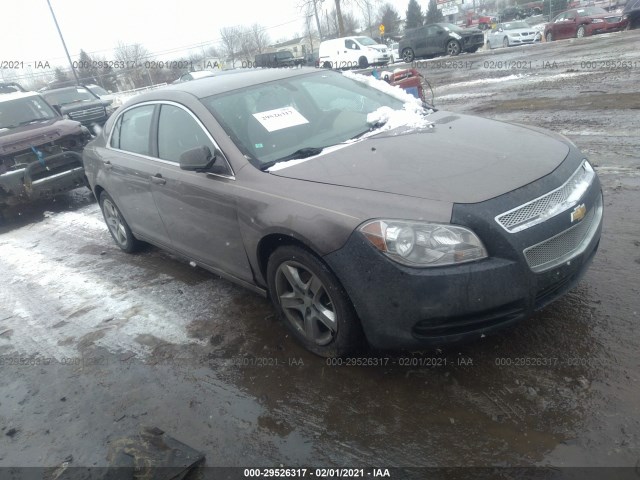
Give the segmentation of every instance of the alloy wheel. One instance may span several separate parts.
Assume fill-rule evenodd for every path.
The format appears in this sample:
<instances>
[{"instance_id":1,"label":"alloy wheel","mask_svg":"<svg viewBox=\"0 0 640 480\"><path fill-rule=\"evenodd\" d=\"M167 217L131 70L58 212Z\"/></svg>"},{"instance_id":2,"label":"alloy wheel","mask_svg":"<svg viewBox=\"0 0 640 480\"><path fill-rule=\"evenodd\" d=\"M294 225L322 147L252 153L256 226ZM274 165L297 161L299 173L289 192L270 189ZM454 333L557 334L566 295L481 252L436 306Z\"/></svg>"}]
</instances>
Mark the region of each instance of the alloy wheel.
<instances>
[{"instance_id":1,"label":"alloy wheel","mask_svg":"<svg viewBox=\"0 0 640 480\"><path fill-rule=\"evenodd\" d=\"M127 243L127 233L118 209L107 197L103 201L103 210L106 223L114 238L121 246L125 246Z\"/></svg>"},{"instance_id":2,"label":"alloy wheel","mask_svg":"<svg viewBox=\"0 0 640 480\"><path fill-rule=\"evenodd\" d=\"M337 313L331 296L320 278L303 265L295 261L285 261L278 267L275 277L275 281L277 299L287 319L295 329L309 341L317 345L327 345L335 338L338 328Z\"/></svg>"}]
</instances>

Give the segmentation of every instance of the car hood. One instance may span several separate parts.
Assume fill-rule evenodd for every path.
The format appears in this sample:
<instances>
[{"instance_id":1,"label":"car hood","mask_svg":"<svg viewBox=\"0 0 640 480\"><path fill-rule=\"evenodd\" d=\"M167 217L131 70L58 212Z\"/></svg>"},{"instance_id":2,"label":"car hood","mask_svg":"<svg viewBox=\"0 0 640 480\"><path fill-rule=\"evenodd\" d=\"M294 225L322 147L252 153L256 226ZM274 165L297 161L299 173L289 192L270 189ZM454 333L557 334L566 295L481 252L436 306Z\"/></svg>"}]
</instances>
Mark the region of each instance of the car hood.
<instances>
[{"instance_id":1,"label":"car hood","mask_svg":"<svg viewBox=\"0 0 640 480\"><path fill-rule=\"evenodd\" d=\"M59 117L48 121L14 128L4 131L0 131L0 156L11 154L57 140L68 135L78 135L82 133L82 127L79 122L70 120L64 120Z\"/></svg>"},{"instance_id":2,"label":"car hood","mask_svg":"<svg viewBox=\"0 0 640 480\"><path fill-rule=\"evenodd\" d=\"M516 36L521 34L523 33L534 34L538 31L533 27L528 27L530 28L524 28L508 30L504 30L503 32L499 32L496 34L500 35L505 34L505 33L510 36Z\"/></svg>"},{"instance_id":3,"label":"car hood","mask_svg":"<svg viewBox=\"0 0 640 480\"><path fill-rule=\"evenodd\" d=\"M528 184L550 173L559 166L569 153L570 146L557 138L526 127L475 117L440 111L429 117L435 127L411 132L402 132L402 128L375 135L331 152L282 166L271 173L277 176L300 180L389 193L452 203L475 203L490 199Z\"/></svg>"}]
</instances>

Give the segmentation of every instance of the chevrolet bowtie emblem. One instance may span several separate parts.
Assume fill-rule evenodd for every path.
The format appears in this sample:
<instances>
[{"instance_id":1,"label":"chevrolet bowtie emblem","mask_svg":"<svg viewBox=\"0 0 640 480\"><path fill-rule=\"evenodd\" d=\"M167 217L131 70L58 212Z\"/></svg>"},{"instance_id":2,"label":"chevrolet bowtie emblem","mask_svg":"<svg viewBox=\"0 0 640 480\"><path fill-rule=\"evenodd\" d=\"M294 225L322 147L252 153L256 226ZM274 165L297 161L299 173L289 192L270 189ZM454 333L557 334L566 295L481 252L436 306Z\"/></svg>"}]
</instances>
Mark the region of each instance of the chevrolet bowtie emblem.
<instances>
[{"instance_id":1,"label":"chevrolet bowtie emblem","mask_svg":"<svg viewBox=\"0 0 640 480\"><path fill-rule=\"evenodd\" d=\"M571 221L573 224L573 222L581 220L585 215L587 210L585 204L577 205L571 213Z\"/></svg>"}]
</instances>

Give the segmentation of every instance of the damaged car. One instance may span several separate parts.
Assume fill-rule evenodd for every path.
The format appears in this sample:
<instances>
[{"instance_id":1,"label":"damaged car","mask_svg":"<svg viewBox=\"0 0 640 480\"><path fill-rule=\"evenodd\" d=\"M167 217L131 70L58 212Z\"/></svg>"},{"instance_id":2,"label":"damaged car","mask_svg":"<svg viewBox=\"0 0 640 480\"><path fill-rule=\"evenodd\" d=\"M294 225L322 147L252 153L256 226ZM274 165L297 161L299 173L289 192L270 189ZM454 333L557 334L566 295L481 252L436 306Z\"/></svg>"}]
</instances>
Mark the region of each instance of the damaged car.
<instances>
[{"instance_id":1,"label":"damaged car","mask_svg":"<svg viewBox=\"0 0 640 480\"><path fill-rule=\"evenodd\" d=\"M49 198L73 189L86 185L81 154L83 148L91 137L90 132L78 122L62 118L37 92L18 92L0 95L0 208L32 201L41 198Z\"/></svg>"},{"instance_id":2,"label":"damaged car","mask_svg":"<svg viewBox=\"0 0 640 480\"><path fill-rule=\"evenodd\" d=\"M126 252L134 252L142 241L151 243L270 298L283 321L298 341L315 354L331 357L348 355L368 344L381 349L414 349L478 338L521 321L571 290L587 269L599 245L603 215L602 191L597 175L584 154L566 137L546 130L433 109L402 90L370 76L303 68L244 71L164 88L127 101L83 153L87 176L115 243Z\"/></svg>"}]
</instances>

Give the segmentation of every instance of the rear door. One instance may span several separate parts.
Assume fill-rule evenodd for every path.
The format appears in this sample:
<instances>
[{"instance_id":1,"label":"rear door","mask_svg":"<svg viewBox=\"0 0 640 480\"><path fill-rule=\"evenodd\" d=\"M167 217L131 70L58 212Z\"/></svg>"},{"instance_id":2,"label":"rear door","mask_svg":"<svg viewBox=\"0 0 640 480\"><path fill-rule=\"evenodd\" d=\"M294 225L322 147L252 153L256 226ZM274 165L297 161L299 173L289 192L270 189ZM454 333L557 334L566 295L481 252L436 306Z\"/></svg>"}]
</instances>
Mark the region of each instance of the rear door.
<instances>
[{"instance_id":1,"label":"rear door","mask_svg":"<svg viewBox=\"0 0 640 480\"><path fill-rule=\"evenodd\" d=\"M157 180L152 186L153 195L174 249L188 257L241 279L251 281L253 277L245 251L237 219L235 179L231 168L223 157L218 160L226 167L226 172L218 174L202 173L182 170L179 166L179 157L185 151L205 144L213 153L217 146L202 124L192 112L182 105L163 102L159 114L157 136L158 169L156 173Z\"/></svg>"}]
</instances>

